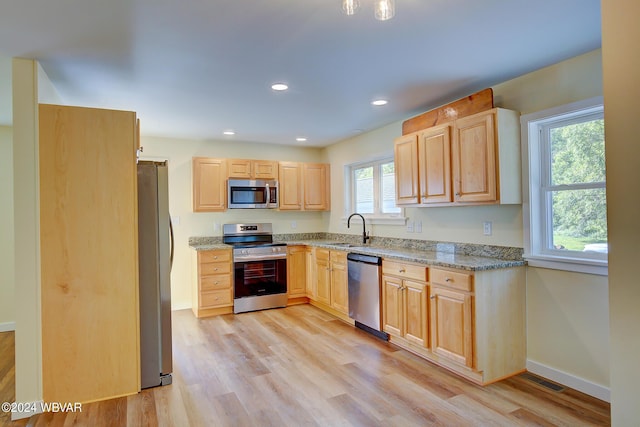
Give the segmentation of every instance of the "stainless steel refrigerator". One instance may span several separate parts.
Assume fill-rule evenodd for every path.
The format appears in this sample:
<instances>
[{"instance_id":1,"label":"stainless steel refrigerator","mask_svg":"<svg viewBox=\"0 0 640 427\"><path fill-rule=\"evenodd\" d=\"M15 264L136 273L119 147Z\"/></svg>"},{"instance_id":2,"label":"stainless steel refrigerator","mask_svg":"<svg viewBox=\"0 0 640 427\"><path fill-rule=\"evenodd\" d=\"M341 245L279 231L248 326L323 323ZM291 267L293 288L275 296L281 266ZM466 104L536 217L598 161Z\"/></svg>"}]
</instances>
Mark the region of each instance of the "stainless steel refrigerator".
<instances>
[{"instance_id":1,"label":"stainless steel refrigerator","mask_svg":"<svg viewBox=\"0 0 640 427\"><path fill-rule=\"evenodd\" d=\"M139 270L141 385L142 389L172 383L172 351L170 275L173 253L173 238L169 213L168 194L168 171L166 162L139 161L137 170L138 178L138 224Z\"/></svg>"}]
</instances>

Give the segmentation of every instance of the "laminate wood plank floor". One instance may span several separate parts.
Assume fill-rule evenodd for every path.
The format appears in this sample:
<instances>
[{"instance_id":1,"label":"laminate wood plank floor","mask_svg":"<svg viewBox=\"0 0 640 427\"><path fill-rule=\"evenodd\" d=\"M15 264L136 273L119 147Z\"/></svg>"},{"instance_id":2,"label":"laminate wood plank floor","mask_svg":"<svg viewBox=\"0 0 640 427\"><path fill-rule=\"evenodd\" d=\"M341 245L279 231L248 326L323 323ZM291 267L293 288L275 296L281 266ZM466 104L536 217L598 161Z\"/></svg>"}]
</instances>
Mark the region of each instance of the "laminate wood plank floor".
<instances>
[{"instance_id":1,"label":"laminate wood plank floor","mask_svg":"<svg viewBox=\"0 0 640 427\"><path fill-rule=\"evenodd\" d=\"M477 386L412 354L357 329L310 305L299 305L286 308L201 319L196 319L188 310L173 312L174 373L172 385L145 390L137 395L83 405L82 413L48 413L10 424L7 414L0 414L1 425L66 426L77 425L108 426L417 426L610 426L609 404L570 389L558 392L550 390L521 375L486 387ZM13 376L13 364L2 362L1 401L14 401L6 384ZM6 358L5 339L1 338L2 357ZM13 345L11 336L6 345Z\"/></svg>"}]
</instances>

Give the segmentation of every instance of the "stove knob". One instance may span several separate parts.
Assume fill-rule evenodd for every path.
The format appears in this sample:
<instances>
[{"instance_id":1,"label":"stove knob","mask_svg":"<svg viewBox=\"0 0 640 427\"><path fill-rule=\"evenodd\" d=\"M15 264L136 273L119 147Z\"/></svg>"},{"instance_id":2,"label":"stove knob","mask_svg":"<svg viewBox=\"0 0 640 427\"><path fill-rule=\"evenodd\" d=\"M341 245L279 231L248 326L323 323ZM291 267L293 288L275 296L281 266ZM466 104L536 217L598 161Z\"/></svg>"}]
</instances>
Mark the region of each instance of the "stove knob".
<instances>
[{"instance_id":1,"label":"stove knob","mask_svg":"<svg viewBox=\"0 0 640 427\"><path fill-rule=\"evenodd\" d=\"M273 247L272 248L272 252L277 252L277 248Z\"/></svg>"}]
</instances>

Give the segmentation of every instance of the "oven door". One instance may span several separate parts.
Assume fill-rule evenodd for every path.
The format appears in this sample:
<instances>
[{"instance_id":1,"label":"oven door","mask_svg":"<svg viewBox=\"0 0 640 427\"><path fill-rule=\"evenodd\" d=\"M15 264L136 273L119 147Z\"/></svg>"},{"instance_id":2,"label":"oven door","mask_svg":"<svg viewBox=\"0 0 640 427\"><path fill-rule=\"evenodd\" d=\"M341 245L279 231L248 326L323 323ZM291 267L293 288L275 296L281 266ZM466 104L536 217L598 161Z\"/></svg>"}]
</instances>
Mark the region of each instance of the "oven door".
<instances>
[{"instance_id":1,"label":"oven door","mask_svg":"<svg viewBox=\"0 0 640 427\"><path fill-rule=\"evenodd\" d=\"M234 298L237 299L245 297L287 293L287 283L286 258L272 259L249 261L250 260L234 261Z\"/></svg>"}]
</instances>

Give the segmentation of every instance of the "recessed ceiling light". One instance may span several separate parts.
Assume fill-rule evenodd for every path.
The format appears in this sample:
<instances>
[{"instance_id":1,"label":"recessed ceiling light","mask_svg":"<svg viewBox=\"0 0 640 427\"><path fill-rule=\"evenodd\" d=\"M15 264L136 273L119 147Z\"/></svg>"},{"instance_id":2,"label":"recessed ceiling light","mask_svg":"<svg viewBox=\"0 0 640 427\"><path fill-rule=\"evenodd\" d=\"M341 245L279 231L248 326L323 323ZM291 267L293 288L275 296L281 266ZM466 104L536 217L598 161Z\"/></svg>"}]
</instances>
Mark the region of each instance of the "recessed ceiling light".
<instances>
[{"instance_id":1,"label":"recessed ceiling light","mask_svg":"<svg viewBox=\"0 0 640 427\"><path fill-rule=\"evenodd\" d=\"M383 99L378 99L371 102L371 104L375 106L382 106L387 104L388 102L387 100Z\"/></svg>"},{"instance_id":2,"label":"recessed ceiling light","mask_svg":"<svg viewBox=\"0 0 640 427\"><path fill-rule=\"evenodd\" d=\"M222 133L225 135L235 135L235 132L231 130L227 130Z\"/></svg>"},{"instance_id":3,"label":"recessed ceiling light","mask_svg":"<svg viewBox=\"0 0 640 427\"><path fill-rule=\"evenodd\" d=\"M276 83L272 85L271 88L276 91L284 91L288 89L288 85L284 83Z\"/></svg>"},{"instance_id":4,"label":"recessed ceiling light","mask_svg":"<svg viewBox=\"0 0 640 427\"><path fill-rule=\"evenodd\" d=\"M307 138L303 137L297 137L296 140L298 142L306 142L307 140Z\"/></svg>"}]
</instances>

